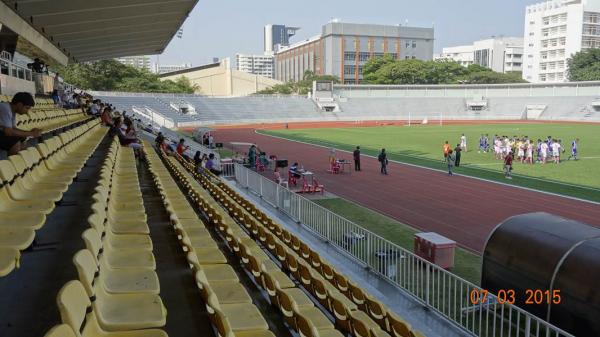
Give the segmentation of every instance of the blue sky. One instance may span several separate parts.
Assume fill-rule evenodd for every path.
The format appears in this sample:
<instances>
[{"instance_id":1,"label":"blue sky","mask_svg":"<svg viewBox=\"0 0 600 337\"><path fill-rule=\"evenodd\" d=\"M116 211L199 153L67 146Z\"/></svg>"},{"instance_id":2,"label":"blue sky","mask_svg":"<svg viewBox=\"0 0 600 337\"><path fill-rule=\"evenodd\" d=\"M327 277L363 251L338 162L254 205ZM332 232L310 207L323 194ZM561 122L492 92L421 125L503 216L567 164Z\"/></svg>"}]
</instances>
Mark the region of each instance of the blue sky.
<instances>
[{"instance_id":1,"label":"blue sky","mask_svg":"<svg viewBox=\"0 0 600 337\"><path fill-rule=\"evenodd\" d=\"M440 52L442 47L467 44L475 40L492 36L522 36L523 30L524 12L526 5L541 1L529 0L375 0L370 1L348 0L307 0L297 1L275 0L200 0L184 24L183 38L174 38L160 58L160 64L172 64L191 63L195 66L208 63L215 57L232 57L232 67L235 63L233 57L236 52L247 53L262 53L263 43L263 26L269 23L303 27L291 41L298 41L319 34L322 26L333 18L339 18L342 22L385 24L404 24L408 22L408 26L435 27L435 53Z\"/></svg>"}]
</instances>

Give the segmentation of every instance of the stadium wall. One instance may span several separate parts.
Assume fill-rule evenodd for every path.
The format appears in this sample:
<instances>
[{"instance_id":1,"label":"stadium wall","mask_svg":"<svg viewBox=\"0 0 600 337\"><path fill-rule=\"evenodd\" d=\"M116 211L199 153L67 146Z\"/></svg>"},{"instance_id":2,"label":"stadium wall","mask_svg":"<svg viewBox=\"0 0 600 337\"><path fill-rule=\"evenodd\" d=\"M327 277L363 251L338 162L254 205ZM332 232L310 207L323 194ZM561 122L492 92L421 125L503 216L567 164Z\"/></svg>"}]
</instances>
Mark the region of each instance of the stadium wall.
<instances>
[{"instance_id":1,"label":"stadium wall","mask_svg":"<svg viewBox=\"0 0 600 337\"><path fill-rule=\"evenodd\" d=\"M27 92L35 94L36 92L35 82L28 80L5 75L0 73L0 94L5 95L13 95L18 92Z\"/></svg>"}]
</instances>

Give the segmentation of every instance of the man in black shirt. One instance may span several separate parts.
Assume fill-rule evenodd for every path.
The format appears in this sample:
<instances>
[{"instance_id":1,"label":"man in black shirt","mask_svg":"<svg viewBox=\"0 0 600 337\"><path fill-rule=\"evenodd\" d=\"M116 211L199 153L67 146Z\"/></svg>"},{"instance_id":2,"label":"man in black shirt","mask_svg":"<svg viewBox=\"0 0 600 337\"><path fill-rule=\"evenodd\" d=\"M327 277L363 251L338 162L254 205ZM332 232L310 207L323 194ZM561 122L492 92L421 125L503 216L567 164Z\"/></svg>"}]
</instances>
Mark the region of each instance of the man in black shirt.
<instances>
[{"instance_id":1,"label":"man in black shirt","mask_svg":"<svg viewBox=\"0 0 600 337\"><path fill-rule=\"evenodd\" d=\"M355 171L361 171L360 162L360 148L358 145L355 150L353 152L353 157L354 161Z\"/></svg>"}]
</instances>

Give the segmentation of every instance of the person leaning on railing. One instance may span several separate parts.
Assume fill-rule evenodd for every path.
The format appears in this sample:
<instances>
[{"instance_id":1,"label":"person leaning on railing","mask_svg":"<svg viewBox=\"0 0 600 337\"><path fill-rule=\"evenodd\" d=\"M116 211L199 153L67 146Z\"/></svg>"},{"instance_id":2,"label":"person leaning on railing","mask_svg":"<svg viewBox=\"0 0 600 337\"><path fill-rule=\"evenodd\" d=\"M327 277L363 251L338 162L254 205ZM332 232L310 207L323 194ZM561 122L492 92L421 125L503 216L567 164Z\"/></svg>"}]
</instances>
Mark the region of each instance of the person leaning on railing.
<instances>
[{"instance_id":1,"label":"person leaning on railing","mask_svg":"<svg viewBox=\"0 0 600 337\"><path fill-rule=\"evenodd\" d=\"M14 95L10 103L0 103L0 125L1 129L0 136L0 149L7 151L9 155L13 155L19 152L23 147L23 145L27 137L39 137L43 133L41 129L35 128L29 131L22 130L16 127L16 114L27 114L30 109L36 104L32 95L26 92L21 92Z\"/></svg>"}]
</instances>

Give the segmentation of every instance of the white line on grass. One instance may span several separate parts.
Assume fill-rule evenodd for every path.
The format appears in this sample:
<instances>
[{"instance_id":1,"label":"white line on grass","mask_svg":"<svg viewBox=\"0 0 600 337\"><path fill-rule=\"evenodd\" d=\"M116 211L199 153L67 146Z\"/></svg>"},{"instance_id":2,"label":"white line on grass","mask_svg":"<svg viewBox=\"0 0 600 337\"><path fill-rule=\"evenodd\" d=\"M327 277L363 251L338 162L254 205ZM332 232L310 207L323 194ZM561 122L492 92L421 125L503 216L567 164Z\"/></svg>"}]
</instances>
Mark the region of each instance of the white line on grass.
<instances>
[{"instance_id":1,"label":"white line on grass","mask_svg":"<svg viewBox=\"0 0 600 337\"><path fill-rule=\"evenodd\" d=\"M560 194L522 186L509 184L493 180L477 177L455 173L454 174L456 175L477 180L493 183L497 184L546 194L570 199L578 201L585 202L597 205L600 205L600 202ZM545 179L527 176L513 174L513 175L527 179L531 179L567 186L592 190L600 193L600 189L584 186L570 184L561 182L551 181ZM265 136L300 143L302 144L315 146L323 148L332 148L328 146L306 142L258 132L260 130L254 129L255 133ZM393 162L404 165L440 172L446 172L445 169L437 169L419 165L394 160L390 160ZM482 168L472 167L480 170L502 174L502 172L499 172ZM397 153L400 155L423 159L422 157L407 155ZM336 150L348 153L353 153L350 151L336 148ZM364 156L376 159L375 156L364 154ZM334 145L333 143L323 142L322 143Z\"/></svg>"}]
</instances>

